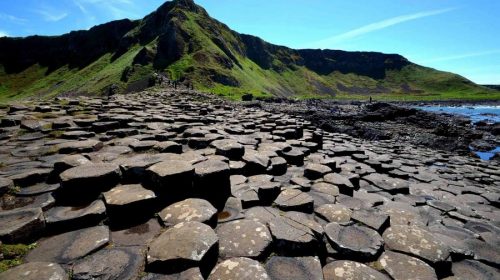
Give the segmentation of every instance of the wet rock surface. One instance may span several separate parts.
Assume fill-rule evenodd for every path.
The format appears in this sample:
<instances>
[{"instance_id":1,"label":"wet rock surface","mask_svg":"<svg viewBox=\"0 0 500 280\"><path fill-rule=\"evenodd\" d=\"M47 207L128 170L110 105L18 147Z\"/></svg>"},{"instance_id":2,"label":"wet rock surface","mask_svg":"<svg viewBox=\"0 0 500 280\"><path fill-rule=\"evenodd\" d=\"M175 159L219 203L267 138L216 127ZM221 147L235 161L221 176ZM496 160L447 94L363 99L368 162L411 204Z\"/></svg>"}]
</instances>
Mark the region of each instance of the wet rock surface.
<instances>
[{"instance_id":1,"label":"wet rock surface","mask_svg":"<svg viewBox=\"0 0 500 280\"><path fill-rule=\"evenodd\" d=\"M103 99L90 97L28 102L18 110L0 107L2 141L0 155L0 246L36 243L20 265L1 273L0 279L45 279L48 274L60 279L134 279L411 279L498 279L500 220L500 168L497 161L485 162L471 157L409 144L428 137L431 124L444 122L419 113L384 107L368 109L381 121L370 123L374 130L367 130L368 117L359 120L360 139L339 132L352 134L342 121L328 120L328 126L321 126L314 117L308 120L300 114L289 115L287 103L279 109L272 106L251 107L192 92L146 92ZM401 129L401 118L421 124L430 120L428 129L420 138L404 142L394 132ZM441 143L458 143L460 125L440 128ZM393 124L385 135L379 132ZM41 108L49 113L40 115Z\"/></svg>"}]
</instances>

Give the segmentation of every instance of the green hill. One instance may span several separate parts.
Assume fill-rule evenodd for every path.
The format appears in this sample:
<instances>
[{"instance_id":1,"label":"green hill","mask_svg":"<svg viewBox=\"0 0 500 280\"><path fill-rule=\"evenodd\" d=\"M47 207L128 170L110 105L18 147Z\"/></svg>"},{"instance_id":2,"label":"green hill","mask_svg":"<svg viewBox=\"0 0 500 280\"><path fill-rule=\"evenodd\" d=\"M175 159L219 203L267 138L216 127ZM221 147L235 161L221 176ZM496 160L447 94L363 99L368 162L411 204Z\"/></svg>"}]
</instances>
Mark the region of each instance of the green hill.
<instances>
[{"instance_id":1,"label":"green hill","mask_svg":"<svg viewBox=\"0 0 500 280\"><path fill-rule=\"evenodd\" d=\"M225 25L210 17L206 11L191 0L175 0L164 4L157 10L139 21L121 20L97 26L87 31L77 31L55 37L0 38L0 100L9 100L34 96L49 97L61 94L99 94L104 92L113 84L118 86L120 93L144 89L153 73L163 73L171 79L194 85L196 89L214 93L236 99L246 92L259 96L300 97L355 99L365 99L371 96L379 99L416 100L449 99L500 99L500 91L480 86L460 76L416 65L399 55L370 52L349 52L334 50L296 50L268 43L257 37L237 33Z\"/></svg>"}]
</instances>

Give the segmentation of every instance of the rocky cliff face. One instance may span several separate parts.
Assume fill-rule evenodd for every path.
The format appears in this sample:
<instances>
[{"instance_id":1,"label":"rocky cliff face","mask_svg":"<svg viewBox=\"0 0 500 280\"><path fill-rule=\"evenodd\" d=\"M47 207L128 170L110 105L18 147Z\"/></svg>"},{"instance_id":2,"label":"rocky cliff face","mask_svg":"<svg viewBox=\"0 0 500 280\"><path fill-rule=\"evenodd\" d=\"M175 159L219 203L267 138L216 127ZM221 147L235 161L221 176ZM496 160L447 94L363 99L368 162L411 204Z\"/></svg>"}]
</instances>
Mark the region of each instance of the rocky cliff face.
<instances>
[{"instance_id":1,"label":"rocky cliff face","mask_svg":"<svg viewBox=\"0 0 500 280\"><path fill-rule=\"evenodd\" d=\"M56 37L0 38L0 96L28 96L35 93L54 94L69 92L101 92L111 84L116 84L121 91L126 91L132 83L146 79L154 72L163 72L172 80L186 81L200 89L228 95L232 97L249 92L259 96L341 96L349 98L358 98L368 94L423 94L432 89L436 95L446 91L448 85L457 86L459 91L478 90L477 86L461 77L416 65L399 55L368 52L349 52L334 50L296 50L268 43L257 37L236 33L225 25L210 17L206 11L191 0L176 0L165 3L154 12L139 21L121 20L97 26L87 31L78 31ZM440 78L428 79L433 75Z\"/></svg>"}]
</instances>

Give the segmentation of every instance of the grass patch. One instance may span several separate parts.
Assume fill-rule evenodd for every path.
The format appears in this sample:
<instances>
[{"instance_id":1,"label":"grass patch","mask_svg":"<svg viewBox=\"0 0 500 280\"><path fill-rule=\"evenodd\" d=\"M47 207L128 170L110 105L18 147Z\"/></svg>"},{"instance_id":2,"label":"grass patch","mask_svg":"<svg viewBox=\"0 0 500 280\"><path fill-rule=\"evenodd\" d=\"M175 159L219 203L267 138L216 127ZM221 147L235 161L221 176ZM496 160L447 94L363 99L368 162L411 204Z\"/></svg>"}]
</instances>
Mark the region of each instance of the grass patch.
<instances>
[{"instance_id":1,"label":"grass patch","mask_svg":"<svg viewBox=\"0 0 500 280\"><path fill-rule=\"evenodd\" d=\"M4 259L0 261L0 273L5 271L15 266L17 266L23 263L23 259L28 253L30 251L36 248L37 244L33 243L28 245L22 244L11 245L5 244L0 245L0 254L3 254Z\"/></svg>"}]
</instances>

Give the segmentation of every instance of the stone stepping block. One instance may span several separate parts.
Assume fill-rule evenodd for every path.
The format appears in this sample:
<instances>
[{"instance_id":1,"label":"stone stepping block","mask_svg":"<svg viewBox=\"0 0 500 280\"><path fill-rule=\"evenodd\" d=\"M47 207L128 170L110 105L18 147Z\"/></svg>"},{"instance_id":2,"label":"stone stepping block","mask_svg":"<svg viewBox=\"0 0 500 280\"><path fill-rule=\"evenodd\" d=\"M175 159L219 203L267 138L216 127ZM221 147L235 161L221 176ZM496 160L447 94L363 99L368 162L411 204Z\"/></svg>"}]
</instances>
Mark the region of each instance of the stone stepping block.
<instances>
[{"instance_id":1,"label":"stone stepping block","mask_svg":"<svg viewBox=\"0 0 500 280\"><path fill-rule=\"evenodd\" d=\"M246 163L244 171L244 174L249 175L253 175L266 173L271 161L269 157L263 153L253 150L249 149L245 149L245 152L242 158L242 161Z\"/></svg>"},{"instance_id":2,"label":"stone stepping block","mask_svg":"<svg viewBox=\"0 0 500 280\"><path fill-rule=\"evenodd\" d=\"M111 238L113 242L113 245L118 247L123 246L146 246L157 236L158 236L162 229L162 227L156 218L153 218L145 223L137 225L125 229L111 230Z\"/></svg>"},{"instance_id":3,"label":"stone stepping block","mask_svg":"<svg viewBox=\"0 0 500 280\"><path fill-rule=\"evenodd\" d=\"M325 228L325 232L328 240L333 249L337 251L340 256L353 260L361 260L363 261L375 259L383 248L384 241L380 235L375 231L366 227L355 225L343 225L336 223L329 223Z\"/></svg>"},{"instance_id":4,"label":"stone stepping block","mask_svg":"<svg viewBox=\"0 0 500 280\"><path fill-rule=\"evenodd\" d=\"M328 222L334 222L342 224L350 222L352 214L352 211L347 207L343 205L339 204L326 204L316 207L314 211L317 216L323 219Z\"/></svg>"},{"instance_id":5,"label":"stone stepping block","mask_svg":"<svg viewBox=\"0 0 500 280\"><path fill-rule=\"evenodd\" d=\"M386 273L390 275L394 280L415 280L419 279L434 280L438 279L435 272L433 268L421 260L407 255L390 251L386 251L379 257L378 263L383 269ZM472 279L479 279L477 278L469 278Z\"/></svg>"},{"instance_id":6,"label":"stone stepping block","mask_svg":"<svg viewBox=\"0 0 500 280\"><path fill-rule=\"evenodd\" d=\"M31 131L41 131L46 124L48 124L47 122L38 120L30 119L25 119L21 121L20 126L21 129L25 129Z\"/></svg>"},{"instance_id":7,"label":"stone stepping block","mask_svg":"<svg viewBox=\"0 0 500 280\"><path fill-rule=\"evenodd\" d=\"M273 256L266 262L265 266L268 273L272 280L297 280L302 279L319 280L323 280L323 272L322 268L321 263L318 257L289 257Z\"/></svg>"},{"instance_id":8,"label":"stone stepping block","mask_svg":"<svg viewBox=\"0 0 500 280\"><path fill-rule=\"evenodd\" d=\"M222 210L228 198L231 194L230 175L230 169L228 163L223 161L210 159L206 161L201 162L194 165L195 170L194 179L194 186L196 195L200 198L207 200L217 209Z\"/></svg>"},{"instance_id":9,"label":"stone stepping block","mask_svg":"<svg viewBox=\"0 0 500 280\"><path fill-rule=\"evenodd\" d=\"M49 176L51 172L51 169L45 168L35 168L28 171L22 172L15 175L13 175L7 178L8 179L12 180L15 186L24 187L32 186L33 185L38 183L45 182Z\"/></svg>"},{"instance_id":10,"label":"stone stepping block","mask_svg":"<svg viewBox=\"0 0 500 280\"><path fill-rule=\"evenodd\" d=\"M97 140L89 139L90 140L76 141L70 141L62 143L56 145L55 148L60 154L85 153L96 152L103 148L103 143Z\"/></svg>"},{"instance_id":11,"label":"stone stepping block","mask_svg":"<svg viewBox=\"0 0 500 280\"><path fill-rule=\"evenodd\" d=\"M500 252L497 247L485 242L475 239L468 239L464 242L468 245L467 246L474 254L474 259L488 264L496 267L500 267Z\"/></svg>"},{"instance_id":12,"label":"stone stepping block","mask_svg":"<svg viewBox=\"0 0 500 280\"><path fill-rule=\"evenodd\" d=\"M54 162L54 171L51 173L58 175L63 172L71 168L86 164L91 164L91 162L89 159L82 155L76 154L78 155L73 155L65 156L61 158Z\"/></svg>"},{"instance_id":13,"label":"stone stepping block","mask_svg":"<svg viewBox=\"0 0 500 280\"><path fill-rule=\"evenodd\" d=\"M313 213L314 202L313 198L308 194L297 189L284 189L279 195L274 202L281 210L286 211L296 211L308 213Z\"/></svg>"},{"instance_id":14,"label":"stone stepping block","mask_svg":"<svg viewBox=\"0 0 500 280\"><path fill-rule=\"evenodd\" d=\"M140 141L131 143L129 146L136 152L138 152L150 150L158 144L158 141L150 140L143 140L145 141Z\"/></svg>"},{"instance_id":15,"label":"stone stepping block","mask_svg":"<svg viewBox=\"0 0 500 280\"><path fill-rule=\"evenodd\" d=\"M311 186L311 191L308 193L313 197L315 205L332 204L336 203L336 198L339 194L339 191L337 186L330 184L322 182L320 182Z\"/></svg>"},{"instance_id":16,"label":"stone stepping block","mask_svg":"<svg viewBox=\"0 0 500 280\"><path fill-rule=\"evenodd\" d=\"M450 251L449 247L431 233L421 227L413 226L393 225L384 232L383 237L386 245L386 249L404 253L422 259L433 266L439 276L439 271L445 271L450 269L450 265L449 261Z\"/></svg>"},{"instance_id":17,"label":"stone stepping block","mask_svg":"<svg viewBox=\"0 0 500 280\"><path fill-rule=\"evenodd\" d=\"M214 141L209 145L216 149L216 155L221 155L235 161L240 160L243 156L245 152L243 145L242 145L235 140L228 139L224 139L222 140L218 140Z\"/></svg>"},{"instance_id":18,"label":"stone stepping block","mask_svg":"<svg viewBox=\"0 0 500 280\"><path fill-rule=\"evenodd\" d=\"M191 268L181 272L180 273L170 274L148 273L140 279L143 280L203 280L205 279L201 273L200 269L197 267L193 268Z\"/></svg>"},{"instance_id":19,"label":"stone stepping block","mask_svg":"<svg viewBox=\"0 0 500 280\"><path fill-rule=\"evenodd\" d=\"M2 177L0 177L0 196L1 196L6 193L12 188L14 187L14 182L10 179Z\"/></svg>"},{"instance_id":20,"label":"stone stepping block","mask_svg":"<svg viewBox=\"0 0 500 280\"><path fill-rule=\"evenodd\" d=\"M45 228L45 221L42 210L41 208L22 208L18 209L5 211L0 211L0 225L2 225L0 229L0 241L7 243L15 243L32 241L39 237Z\"/></svg>"},{"instance_id":21,"label":"stone stepping block","mask_svg":"<svg viewBox=\"0 0 500 280\"><path fill-rule=\"evenodd\" d=\"M331 168L325 165L313 163L310 163L305 166L304 171L304 177L305 177L311 180L315 180L321 178L325 175L332 172Z\"/></svg>"},{"instance_id":22,"label":"stone stepping block","mask_svg":"<svg viewBox=\"0 0 500 280\"><path fill-rule=\"evenodd\" d=\"M91 130L97 133L101 133L110 130L118 129L120 126L119 122L115 121L103 122L94 122L92 121L85 125L78 124L81 126L85 126L84 127L91 125Z\"/></svg>"},{"instance_id":23,"label":"stone stepping block","mask_svg":"<svg viewBox=\"0 0 500 280\"><path fill-rule=\"evenodd\" d=\"M245 218L245 216L243 213L242 201L234 197L229 197L227 201L223 210L217 214L217 222L220 223L231 222L229 221L239 220Z\"/></svg>"},{"instance_id":24,"label":"stone stepping block","mask_svg":"<svg viewBox=\"0 0 500 280\"><path fill-rule=\"evenodd\" d=\"M194 166L189 162L177 160L167 160L153 165L147 169L148 176L151 182L151 186L155 192L161 196L164 195L172 196L176 198L187 198L188 196L193 194L192 183L194 176Z\"/></svg>"},{"instance_id":25,"label":"stone stepping block","mask_svg":"<svg viewBox=\"0 0 500 280\"><path fill-rule=\"evenodd\" d=\"M72 279L76 280L99 279L135 279L141 273L144 261L144 258L141 247L121 247L119 248L103 249L83 259L76 262L72 267Z\"/></svg>"},{"instance_id":26,"label":"stone stepping block","mask_svg":"<svg viewBox=\"0 0 500 280\"><path fill-rule=\"evenodd\" d=\"M140 132L136 129L132 128L123 128L121 129L117 129L111 130L106 132L106 135L110 136L114 136L119 138L123 138L131 136L138 135L139 133Z\"/></svg>"},{"instance_id":27,"label":"stone stepping block","mask_svg":"<svg viewBox=\"0 0 500 280\"><path fill-rule=\"evenodd\" d=\"M280 212L278 209L270 207L266 207L256 206L258 207L253 207L246 210L244 214L246 219L248 219L265 224L267 224L277 217L280 217Z\"/></svg>"},{"instance_id":28,"label":"stone stepping block","mask_svg":"<svg viewBox=\"0 0 500 280\"><path fill-rule=\"evenodd\" d=\"M314 217L311 215L305 213L299 212L292 211L288 212L285 212L283 216L282 217L289 219L302 225L308 228L314 233L318 240L323 238L324 234L324 230L322 225L315 221Z\"/></svg>"},{"instance_id":29,"label":"stone stepping block","mask_svg":"<svg viewBox=\"0 0 500 280\"><path fill-rule=\"evenodd\" d=\"M219 243L218 236L211 227L199 222L188 222L184 223L180 223L168 229L152 241L147 252L147 266L150 271L156 272L173 273L180 272L192 267L199 267L203 271L210 270L216 262L217 258Z\"/></svg>"},{"instance_id":30,"label":"stone stepping block","mask_svg":"<svg viewBox=\"0 0 500 280\"><path fill-rule=\"evenodd\" d=\"M215 227L217 220L217 209L210 204L210 202L202 199L191 198L173 204L169 206L164 209L158 214L160 218L165 226L172 226L178 224L182 222L189 222L194 221L206 224L210 226Z\"/></svg>"},{"instance_id":31,"label":"stone stepping block","mask_svg":"<svg viewBox=\"0 0 500 280\"><path fill-rule=\"evenodd\" d=\"M172 141L161 141L163 142L159 142L152 148L155 150L160 152L161 153L168 153L181 154L183 149L182 150L182 145Z\"/></svg>"},{"instance_id":32,"label":"stone stepping block","mask_svg":"<svg viewBox=\"0 0 500 280\"><path fill-rule=\"evenodd\" d=\"M271 165L269 173L273 175L279 176L285 174L287 171L287 167L288 167L286 159L285 159L282 157L274 157L272 158L271 159Z\"/></svg>"},{"instance_id":33,"label":"stone stepping block","mask_svg":"<svg viewBox=\"0 0 500 280\"><path fill-rule=\"evenodd\" d=\"M343 194L352 197L355 190L357 189L348 178L342 175L335 173L330 173L324 176L324 181L331 184L336 185L339 190L340 194Z\"/></svg>"},{"instance_id":34,"label":"stone stepping block","mask_svg":"<svg viewBox=\"0 0 500 280\"><path fill-rule=\"evenodd\" d=\"M386 280L391 280L391 278L372 268L362 263L351 261L341 260L332 262L323 267L324 280L348 280L355 279Z\"/></svg>"},{"instance_id":35,"label":"stone stepping block","mask_svg":"<svg viewBox=\"0 0 500 280\"><path fill-rule=\"evenodd\" d=\"M489 266L478 261L470 260L464 260L454 263L452 267L452 272L454 276L450 279L462 280L473 279L483 280L493 279L497 279L499 274L498 269Z\"/></svg>"},{"instance_id":36,"label":"stone stepping block","mask_svg":"<svg viewBox=\"0 0 500 280\"><path fill-rule=\"evenodd\" d=\"M272 237L266 225L250 220L243 219L221 224L216 228L216 232L219 238L219 257L222 259L237 257L246 257L256 259L262 259L269 251L270 246L272 242Z\"/></svg>"},{"instance_id":37,"label":"stone stepping block","mask_svg":"<svg viewBox=\"0 0 500 280\"><path fill-rule=\"evenodd\" d=\"M103 202L99 199L85 206L80 206L76 207L70 206L61 206L50 209L45 213L46 224L49 231L54 232L68 231L74 229L83 228L87 226L93 226L99 224L106 216L106 208Z\"/></svg>"},{"instance_id":38,"label":"stone stepping block","mask_svg":"<svg viewBox=\"0 0 500 280\"><path fill-rule=\"evenodd\" d=\"M153 191L146 189L141 184L134 184L130 185L120 185L102 194L106 205L107 213L112 224L128 224L143 220L147 221L153 214L155 210L156 195Z\"/></svg>"},{"instance_id":39,"label":"stone stepping block","mask_svg":"<svg viewBox=\"0 0 500 280\"><path fill-rule=\"evenodd\" d=\"M70 277L67 273L60 265L55 263L41 262L29 262L15 267L8 270L4 272L0 273L0 279L5 280L20 280L18 279L29 280L49 279L60 280L67 279Z\"/></svg>"},{"instance_id":40,"label":"stone stepping block","mask_svg":"<svg viewBox=\"0 0 500 280\"><path fill-rule=\"evenodd\" d=\"M287 151L281 152L280 151L279 155L284 158L290 165L301 166L304 164L304 158L305 156L304 152L297 148L293 148Z\"/></svg>"},{"instance_id":41,"label":"stone stepping block","mask_svg":"<svg viewBox=\"0 0 500 280\"><path fill-rule=\"evenodd\" d=\"M390 224L390 217L384 214L379 211L372 209L362 209L360 210L355 210L351 216L352 220L363 224L375 230L381 234Z\"/></svg>"},{"instance_id":42,"label":"stone stepping block","mask_svg":"<svg viewBox=\"0 0 500 280\"><path fill-rule=\"evenodd\" d=\"M58 184L51 184L51 185L44 183L40 183L35 185L23 188L22 188L18 191L16 191L15 195L17 196L24 197L28 197L40 195L52 192L58 189L60 185Z\"/></svg>"},{"instance_id":43,"label":"stone stepping block","mask_svg":"<svg viewBox=\"0 0 500 280\"><path fill-rule=\"evenodd\" d=\"M119 165L123 173L123 177L125 181L129 183L133 183L144 182L151 183L147 169L152 166L158 163L165 161L171 160L170 154L142 154L124 158L119 158L112 162Z\"/></svg>"},{"instance_id":44,"label":"stone stepping block","mask_svg":"<svg viewBox=\"0 0 500 280\"><path fill-rule=\"evenodd\" d=\"M426 226L428 222L428 218L427 218L420 212L420 208L416 207L413 207L409 205L404 203L387 202L377 208L382 212L390 216L390 221L391 225L405 225Z\"/></svg>"},{"instance_id":45,"label":"stone stepping block","mask_svg":"<svg viewBox=\"0 0 500 280\"><path fill-rule=\"evenodd\" d=\"M290 179L290 185L291 183L293 187L298 186L300 190L307 192L311 190L311 181L308 179L301 177L295 176Z\"/></svg>"},{"instance_id":46,"label":"stone stepping block","mask_svg":"<svg viewBox=\"0 0 500 280\"><path fill-rule=\"evenodd\" d=\"M398 194L409 194L409 185L408 181L403 180L395 178L392 178L382 174L373 173L363 177L363 179L374 185L379 188L393 195Z\"/></svg>"},{"instance_id":47,"label":"stone stepping block","mask_svg":"<svg viewBox=\"0 0 500 280\"><path fill-rule=\"evenodd\" d=\"M121 179L121 172L118 165L106 163L98 163L96 164L86 164L69 169L60 174L61 182L61 186L58 192L57 200L61 198L65 201L86 201L95 199L101 192L107 191L118 184Z\"/></svg>"},{"instance_id":48,"label":"stone stepping block","mask_svg":"<svg viewBox=\"0 0 500 280\"><path fill-rule=\"evenodd\" d=\"M86 131L69 131L63 133L60 138L65 139L76 140L81 139L90 138L95 136L95 133Z\"/></svg>"},{"instance_id":49,"label":"stone stepping block","mask_svg":"<svg viewBox=\"0 0 500 280\"><path fill-rule=\"evenodd\" d=\"M267 273L264 267L258 262L254 260L247 258L240 257L242 258L232 258L224 261L218 264L209 275L208 280L231 280L235 279L256 280L262 280L271 279Z\"/></svg>"},{"instance_id":50,"label":"stone stepping block","mask_svg":"<svg viewBox=\"0 0 500 280\"><path fill-rule=\"evenodd\" d=\"M104 226L96 226L53 236L42 240L38 242L38 246L34 249L26 256L26 260L29 261L54 262L62 264L68 264L89 254L107 245L110 240L110 233L108 227Z\"/></svg>"},{"instance_id":51,"label":"stone stepping block","mask_svg":"<svg viewBox=\"0 0 500 280\"><path fill-rule=\"evenodd\" d=\"M312 255L316 254L319 249L319 242L315 233L308 227L291 219L283 217L276 217L269 222L269 227L275 243L275 248L278 254L289 256Z\"/></svg>"}]
</instances>

